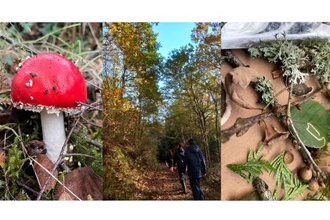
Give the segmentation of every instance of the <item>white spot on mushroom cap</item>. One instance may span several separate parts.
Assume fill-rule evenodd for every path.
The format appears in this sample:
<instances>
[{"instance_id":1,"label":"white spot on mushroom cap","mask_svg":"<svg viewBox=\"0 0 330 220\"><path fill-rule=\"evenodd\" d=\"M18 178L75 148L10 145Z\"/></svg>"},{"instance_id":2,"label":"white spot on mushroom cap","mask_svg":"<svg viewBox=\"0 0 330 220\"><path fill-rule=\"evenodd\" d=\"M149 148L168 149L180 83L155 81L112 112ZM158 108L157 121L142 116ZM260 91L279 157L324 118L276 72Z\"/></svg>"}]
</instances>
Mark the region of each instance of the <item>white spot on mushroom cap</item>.
<instances>
[{"instance_id":1,"label":"white spot on mushroom cap","mask_svg":"<svg viewBox=\"0 0 330 220\"><path fill-rule=\"evenodd\" d=\"M28 79L30 80L25 84L27 87L32 87L33 86L33 82L32 79Z\"/></svg>"}]
</instances>

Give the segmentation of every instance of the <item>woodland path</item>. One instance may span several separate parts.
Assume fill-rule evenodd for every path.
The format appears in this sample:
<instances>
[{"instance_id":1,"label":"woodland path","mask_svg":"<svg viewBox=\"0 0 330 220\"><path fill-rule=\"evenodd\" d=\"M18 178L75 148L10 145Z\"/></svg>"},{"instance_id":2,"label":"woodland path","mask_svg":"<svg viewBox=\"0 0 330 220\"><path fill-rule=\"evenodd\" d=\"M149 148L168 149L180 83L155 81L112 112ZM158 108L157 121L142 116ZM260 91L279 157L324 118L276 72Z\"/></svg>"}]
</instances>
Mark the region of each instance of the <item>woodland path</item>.
<instances>
[{"instance_id":1,"label":"woodland path","mask_svg":"<svg viewBox=\"0 0 330 220\"><path fill-rule=\"evenodd\" d=\"M179 181L179 177L176 169L171 173L165 163L161 163L155 170L151 170L146 173L146 177L145 179L143 192L139 196L141 200L193 200L193 198L188 178L186 181L187 188L187 192L185 195L182 191L181 185ZM206 185L204 179L202 179L202 189L205 196L205 200L218 200L220 199L215 196L220 194L220 185L216 184L210 185Z\"/></svg>"}]
</instances>

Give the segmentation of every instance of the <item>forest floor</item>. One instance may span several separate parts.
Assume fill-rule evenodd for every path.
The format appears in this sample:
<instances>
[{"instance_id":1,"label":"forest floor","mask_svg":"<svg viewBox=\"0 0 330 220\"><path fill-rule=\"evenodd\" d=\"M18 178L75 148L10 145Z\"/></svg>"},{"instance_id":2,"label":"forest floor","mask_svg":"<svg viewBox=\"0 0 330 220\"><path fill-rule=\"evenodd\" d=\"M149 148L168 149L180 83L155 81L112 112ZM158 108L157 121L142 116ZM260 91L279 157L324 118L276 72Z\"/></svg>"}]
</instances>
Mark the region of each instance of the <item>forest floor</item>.
<instances>
[{"instance_id":1,"label":"forest floor","mask_svg":"<svg viewBox=\"0 0 330 220\"><path fill-rule=\"evenodd\" d=\"M187 189L187 193L184 194L180 183L178 174L176 169L174 172L170 172L169 169L165 163L157 165L154 170L150 170L146 172L144 183L139 187L141 190L137 196L139 200L193 200L192 192L190 186L188 177L186 180ZM202 178L201 183L203 192L206 200L220 200L220 181L208 181L208 176Z\"/></svg>"}]
</instances>

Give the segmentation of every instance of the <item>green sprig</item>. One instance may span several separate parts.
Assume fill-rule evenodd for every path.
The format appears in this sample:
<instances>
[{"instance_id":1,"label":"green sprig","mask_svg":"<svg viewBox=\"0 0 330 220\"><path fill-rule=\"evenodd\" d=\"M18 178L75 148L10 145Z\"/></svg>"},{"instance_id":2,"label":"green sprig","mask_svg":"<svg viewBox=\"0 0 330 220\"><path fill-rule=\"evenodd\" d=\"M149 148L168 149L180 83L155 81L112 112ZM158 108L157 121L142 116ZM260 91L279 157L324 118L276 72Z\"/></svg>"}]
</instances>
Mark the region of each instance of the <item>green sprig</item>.
<instances>
[{"instance_id":1,"label":"green sprig","mask_svg":"<svg viewBox=\"0 0 330 220\"><path fill-rule=\"evenodd\" d=\"M264 172L262 171L266 171L268 172L273 169L273 168L269 162L263 159L263 157L258 158L261 151L264 146L263 144L256 152L252 150L249 151L248 155L247 162L243 164L228 164L227 167L234 172L238 174L243 178L250 184L252 184L253 180L254 177L260 175Z\"/></svg>"}]
</instances>

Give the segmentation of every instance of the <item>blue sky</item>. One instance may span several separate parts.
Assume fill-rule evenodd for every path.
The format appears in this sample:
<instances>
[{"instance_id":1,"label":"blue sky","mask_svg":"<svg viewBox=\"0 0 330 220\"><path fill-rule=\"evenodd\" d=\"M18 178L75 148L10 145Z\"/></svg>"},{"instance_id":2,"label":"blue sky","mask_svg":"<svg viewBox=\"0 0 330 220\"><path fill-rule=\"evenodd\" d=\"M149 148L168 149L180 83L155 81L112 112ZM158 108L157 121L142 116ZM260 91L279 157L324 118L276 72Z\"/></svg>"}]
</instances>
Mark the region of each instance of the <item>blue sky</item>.
<instances>
[{"instance_id":1,"label":"blue sky","mask_svg":"<svg viewBox=\"0 0 330 220\"><path fill-rule=\"evenodd\" d=\"M173 49L178 49L182 46L186 45L191 42L190 36L191 34L191 30L195 27L195 23L193 22L161 22L157 24L159 25L153 27L154 33L158 33L158 38L157 36L158 41L161 45L161 47L159 51L166 59L168 55Z\"/></svg>"}]
</instances>

